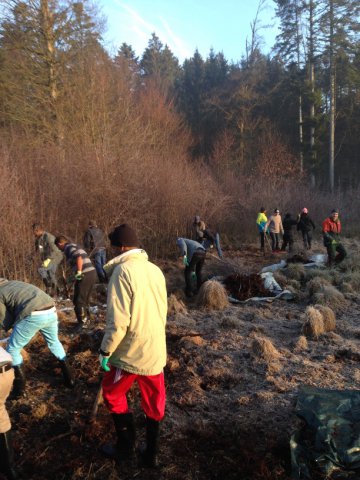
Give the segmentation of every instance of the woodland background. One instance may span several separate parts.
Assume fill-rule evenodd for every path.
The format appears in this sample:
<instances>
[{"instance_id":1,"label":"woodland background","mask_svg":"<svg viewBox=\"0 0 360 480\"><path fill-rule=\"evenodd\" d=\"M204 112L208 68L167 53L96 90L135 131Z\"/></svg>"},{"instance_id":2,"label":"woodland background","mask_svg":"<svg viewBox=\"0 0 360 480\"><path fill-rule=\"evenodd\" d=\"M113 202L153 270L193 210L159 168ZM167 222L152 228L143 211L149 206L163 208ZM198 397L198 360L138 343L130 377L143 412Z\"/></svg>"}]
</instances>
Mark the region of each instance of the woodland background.
<instances>
[{"instance_id":1,"label":"woodland background","mask_svg":"<svg viewBox=\"0 0 360 480\"><path fill-rule=\"evenodd\" d=\"M238 64L230 63L221 52L210 50L206 59L197 51L181 65L169 48L154 33L141 57L137 57L131 46L123 42L113 59L101 44L105 21L93 2L68 0L2 0L0 7L0 189L1 214L0 273L11 278L31 279L33 244L31 224L38 220L52 233L65 233L80 242L89 218L94 218L106 230L125 220L138 229L142 241L152 256L159 257L175 253L175 236L186 235L194 215L199 214L214 228L220 230L224 242L233 245L256 238L255 218L260 206L296 214L306 205L320 230L320 223L334 206L340 208L346 234L357 234L360 203L360 70L359 1L352 0L276 0L281 30L270 56L261 52L261 31L256 17L251 25L252 33L246 44L246 53Z\"/></svg>"}]
</instances>

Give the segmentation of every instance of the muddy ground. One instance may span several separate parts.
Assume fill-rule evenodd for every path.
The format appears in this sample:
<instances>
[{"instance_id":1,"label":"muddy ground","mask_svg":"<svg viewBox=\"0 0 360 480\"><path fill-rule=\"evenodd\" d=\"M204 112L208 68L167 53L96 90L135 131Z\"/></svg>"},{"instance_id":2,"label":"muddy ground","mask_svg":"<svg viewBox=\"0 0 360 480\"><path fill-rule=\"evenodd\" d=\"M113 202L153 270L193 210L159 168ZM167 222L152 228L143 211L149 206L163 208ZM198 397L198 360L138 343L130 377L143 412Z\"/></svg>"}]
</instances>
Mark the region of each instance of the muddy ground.
<instances>
[{"instance_id":1,"label":"muddy ground","mask_svg":"<svg viewBox=\"0 0 360 480\"><path fill-rule=\"evenodd\" d=\"M100 405L95 423L89 424L88 420L98 388L100 376L97 351L101 341L105 313L104 296L99 289L93 300L94 309L92 329L78 333L70 301L59 301L60 337L68 353L77 381L74 391L63 387L60 369L39 335L26 347L27 397L7 404L12 419L14 446L18 466L24 479L162 479L166 480L249 479L287 480L291 476L289 442L290 436L297 424L294 409L299 387L304 384L337 389L360 389L359 347L360 337L359 314L360 282L354 267L333 270L331 280L344 294L343 301L333 304L337 320L337 329L298 347L306 306L313 301L301 268L277 277L282 286L290 285L296 296L294 301L277 300L272 303L230 305L225 310L217 312L202 310L196 303L196 299L186 300L182 295L183 281L181 261L158 261L167 279L168 291L184 302L187 311L169 316L167 327L168 361L166 369L167 395L166 416L162 424L160 461L164 466L158 471L141 470L135 461L130 465L119 466L99 454L99 445L114 438L111 419L104 405ZM239 251L225 251L224 263L211 256L206 261L205 276L258 272L263 266L278 262L284 255L260 255L256 246L244 245ZM254 338L268 338L280 354L272 358L262 359L254 349ZM144 440L144 420L140 408L137 389L131 392L130 401L136 416L139 444ZM359 245L348 241L348 250L355 255ZM324 253L319 243L313 250ZM314 472L314 478L322 478Z\"/></svg>"}]
</instances>

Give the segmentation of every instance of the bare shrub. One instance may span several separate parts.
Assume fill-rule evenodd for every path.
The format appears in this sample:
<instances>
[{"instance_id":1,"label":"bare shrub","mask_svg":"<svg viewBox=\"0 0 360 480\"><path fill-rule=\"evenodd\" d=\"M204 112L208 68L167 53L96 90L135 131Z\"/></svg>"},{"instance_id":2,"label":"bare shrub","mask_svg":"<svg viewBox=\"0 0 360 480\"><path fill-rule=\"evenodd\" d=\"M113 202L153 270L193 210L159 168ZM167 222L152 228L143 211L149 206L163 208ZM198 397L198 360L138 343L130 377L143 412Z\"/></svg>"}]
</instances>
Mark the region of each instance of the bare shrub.
<instances>
[{"instance_id":1,"label":"bare shrub","mask_svg":"<svg viewBox=\"0 0 360 480\"><path fill-rule=\"evenodd\" d=\"M335 310L343 307L346 302L346 300L343 294L333 286L328 286L324 285L321 290L317 292L313 295L313 299L315 303L328 306Z\"/></svg>"},{"instance_id":2,"label":"bare shrub","mask_svg":"<svg viewBox=\"0 0 360 480\"><path fill-rule=\"evenodd\" d=\"M203 307L207 310L223 310L229 306L228 295L226 291L224 286L219 282L214 280L209 280L204 282L200 289L197 302L199 306Z\"/></svg>"},{"instance_id":3,"label":"bare shrub","mask_svg":"<svg viewBox=\"0 0 360 480\"><path fill-rule=\"evenodd\" d=\"M336 328L336 317L334 312L330 307L323 305L315 305L314 308L316 308L321 313L323 320L325 332L329 332L335 330Z\"/></svg>"},{"instance_id":4,"label":"bare shrub","mask_svg":"<svg viewBox=\"0 0 360 480\"><path fill-rule=\"evenodd\" d=\"M171 294L168 298L168 315L173 315L178 313L185 314L187 313L187 309L185 305L182 300L177 298L174 294Z\"/></svg>"},{"instance_id":5,"label":"bare shrub","mask_svg":"<svg viewBox=\"0 0 360 480\"><path fill-rule=\"evenodd\" d=\"M317 338L325 332L324 321L321 312L312 306L308 306L305 311L305 321L302 328L302 332L306 337Z\"/></svg>"},{"instance_id":6,"label":"bare shrub","mask_svg":"<svg viewBox=\"0 0 360 480\"><path fill-rule=\"evenodd\" d=\"M262 337L255 337L252 343L252 350L256 357L263 359L267 362L271 362L278 359L280 356L279 352L268 338Z\"/></svg>"},{"instance_id":7,"label":"bare shrub","mask_svg":"<svg viewBox=\"0 0 360 480\"><path fill-rule=\"evenodd\" d=\"M303 335L301 335L298 339L294 347L294 351L295 353L299 353L302 352L308 348L308 343L306 337Z\"/></svg>"}]
</instances>

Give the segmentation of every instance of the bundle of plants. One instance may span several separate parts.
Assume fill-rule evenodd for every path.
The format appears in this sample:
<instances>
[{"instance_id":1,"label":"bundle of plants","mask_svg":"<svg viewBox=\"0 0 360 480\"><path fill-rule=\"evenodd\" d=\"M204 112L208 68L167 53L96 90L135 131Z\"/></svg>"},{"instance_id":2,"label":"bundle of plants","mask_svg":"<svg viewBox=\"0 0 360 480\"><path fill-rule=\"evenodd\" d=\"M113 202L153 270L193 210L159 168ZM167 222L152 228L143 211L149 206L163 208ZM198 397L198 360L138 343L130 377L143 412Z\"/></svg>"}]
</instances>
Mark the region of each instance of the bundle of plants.
<instances>
[{"instance_id":1,"label":"bundle of plants","mask_svg":"<svg viewBox=\"0 0 360 480\"><path fill-rule=\"evenodd\" d=\"M270 295L269 291L264 287L262 279L260 275L255 273L249 274L232 274L225 278L223 282L226 288L230 295L234 298L242 301L255 296L262 296L262 297Z\"/></svg>"}]
</instances>

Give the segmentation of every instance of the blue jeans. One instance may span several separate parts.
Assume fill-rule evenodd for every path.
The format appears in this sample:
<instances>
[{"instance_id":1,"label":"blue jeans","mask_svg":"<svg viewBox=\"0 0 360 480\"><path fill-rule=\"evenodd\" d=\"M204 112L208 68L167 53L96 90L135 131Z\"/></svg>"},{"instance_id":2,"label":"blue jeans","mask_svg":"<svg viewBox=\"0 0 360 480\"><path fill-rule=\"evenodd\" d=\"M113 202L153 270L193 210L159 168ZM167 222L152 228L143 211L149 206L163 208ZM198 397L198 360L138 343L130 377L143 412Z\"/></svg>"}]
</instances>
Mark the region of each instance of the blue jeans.
<instances>
[{"instance_id":1,"label":"blue jeans","mask_svg":"<svg viewBox=\"0 0 360 480\"><path fill-rule=\"evenodd\" d=\"M219 257L222 258L223 255L222 252L220 244L220 238L219 233L216 233L214 239L214 243ZM210 239L206 238L202 241L202 244L207 251L211 246L213 244Z\"/></svg>"},{"instance_id":2,"label":"blue jeans","mask_svg":"<svg viewBox=\"0 0 360 480\"><path fill-rule=\"evenodd\" d=\"M56 311L45 311L41 312L33 312L28 316L19 321L14 327L12 332L6 349L8 353L10 353L13 359L13 366L17 366L23 364L23 359L21 355L21 349L25 347L35 335L37 332L41 333L53 355L60 360L64 359L66 356L64 349L58 338L58 319Z\"/></svg>"},{"instance_id":3,"label":"blue jeans","mask_svg":"<svg viewBox=\"0 0 360 480\"><path fill-rule=\"evenodd\" d=\"M106 280L106 276L105 272L103 268L106 262L106 251L107 250L103 249L98 251L94 254L94 262L95 266L98 276L100 282L104 282Z\"/></svg>"}]
</instances>

